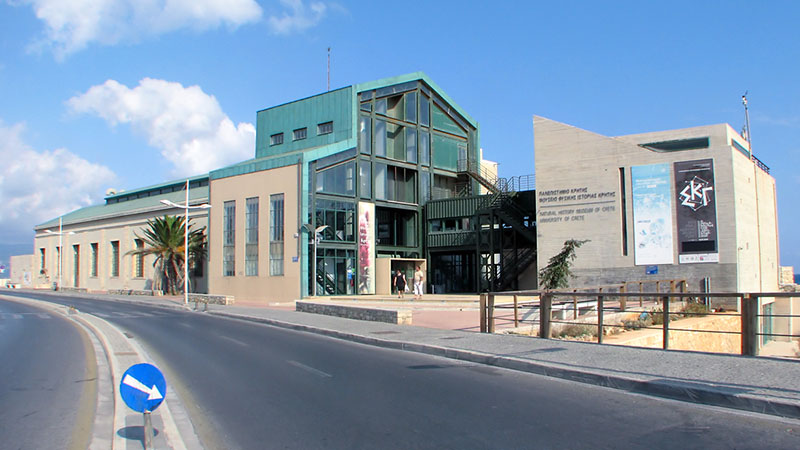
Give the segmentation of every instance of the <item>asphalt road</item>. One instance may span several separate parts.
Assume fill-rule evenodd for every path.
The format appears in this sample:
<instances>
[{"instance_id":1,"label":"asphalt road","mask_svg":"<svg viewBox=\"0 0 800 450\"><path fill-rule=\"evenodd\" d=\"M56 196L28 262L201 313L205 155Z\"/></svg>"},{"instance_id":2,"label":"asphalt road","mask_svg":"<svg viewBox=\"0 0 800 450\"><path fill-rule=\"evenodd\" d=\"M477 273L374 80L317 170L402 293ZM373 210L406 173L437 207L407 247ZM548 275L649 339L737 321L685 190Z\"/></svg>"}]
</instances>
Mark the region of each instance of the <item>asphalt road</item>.
<instances>
[{"instance_id":1,"label":"asphalt road","mask_svg":"<svg viewBox=\"0 0 800 450\"><path fill-rule=\"evenodd\" d=\"M197 313L70 297L62 302L102 317L128 332L144 346L167 376L168 388L176 388L207 448L248 449L403 449L424 448L447 449L526 448L704 448L800 448L800 422L654 398L562 380L413 353L367 346L315 335Z\"/></svg>"},{"instance_id":2,"label":"asphalt road","mask_svg":"<svg viewBox=\"0 0 800 450\"><path fill-rule=\"evenodd\" d=\"M95 408L96 378L95 354L73 323L55 313L0 299L0 448L13 449L86 449L89 441Z\"/></svg>"}]
</instances>

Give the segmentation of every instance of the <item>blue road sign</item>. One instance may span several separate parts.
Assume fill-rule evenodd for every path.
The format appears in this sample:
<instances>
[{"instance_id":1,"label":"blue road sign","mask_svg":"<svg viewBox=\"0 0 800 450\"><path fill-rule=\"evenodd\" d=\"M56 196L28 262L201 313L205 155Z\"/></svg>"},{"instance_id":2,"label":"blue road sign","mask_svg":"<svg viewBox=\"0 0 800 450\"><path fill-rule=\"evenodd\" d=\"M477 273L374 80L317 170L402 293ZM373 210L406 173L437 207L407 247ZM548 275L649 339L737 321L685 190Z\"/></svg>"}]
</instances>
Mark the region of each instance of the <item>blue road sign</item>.
<instances>
[{"instance_id":1,"label":"blue road sign","mask_svg":"<svg viewBox=\"0 0 800 450\"><path fill-rule=\"evenodd\" d=\"M166 382L164 376L155 366L144 363L131 366L123 375L120 385L120 394L124 402L132 409L138 412L154 411L163 401L166 393Z\"/></svg>"}]
</instances>

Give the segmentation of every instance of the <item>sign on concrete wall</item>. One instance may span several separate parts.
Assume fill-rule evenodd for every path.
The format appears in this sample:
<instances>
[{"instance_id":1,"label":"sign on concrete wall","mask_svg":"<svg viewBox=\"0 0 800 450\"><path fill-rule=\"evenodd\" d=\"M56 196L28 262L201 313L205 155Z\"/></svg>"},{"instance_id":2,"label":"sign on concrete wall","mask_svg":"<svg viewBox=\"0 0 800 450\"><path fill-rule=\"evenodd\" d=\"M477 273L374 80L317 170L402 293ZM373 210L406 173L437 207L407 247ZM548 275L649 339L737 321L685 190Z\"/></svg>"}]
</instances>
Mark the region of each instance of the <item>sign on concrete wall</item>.
<instances>
[{"instance_id":1,"label":"sign on concrete wall","mask_svg":"<svg viewBox=\"0 0 800 450\"><path fill-rule=\"evenodd\" d=\"M718 262L717 227L713 159L704 159L702 160L675 162L674 166L676 191L676 204L679 251L679 263L690 263Z\"/></svg>"},{"instance_id":2,"label":"sign on concrete wall","mask_svg":"<svg viewBox=\"0 0 800 450\"><path fill-rule=\"evenodd\" d=\"M365 202L359 202L358 255L358 294L375 294L375 234L374 232L375 206L373 203Z\"/></svg>"},{"instance_id":3,"label":"sign on concrete wall","mask_svg":"<svg viewBox=\"0 0 800 450\"><path fill-rule=\"evenodd\" d=\"M631 167L631 180L633 203L634 229L634 259L636 265L674 264L672 221L671 213L672 209L670 183L670 168L668 163L657 164Z\"/></svg>"}]
</instances>

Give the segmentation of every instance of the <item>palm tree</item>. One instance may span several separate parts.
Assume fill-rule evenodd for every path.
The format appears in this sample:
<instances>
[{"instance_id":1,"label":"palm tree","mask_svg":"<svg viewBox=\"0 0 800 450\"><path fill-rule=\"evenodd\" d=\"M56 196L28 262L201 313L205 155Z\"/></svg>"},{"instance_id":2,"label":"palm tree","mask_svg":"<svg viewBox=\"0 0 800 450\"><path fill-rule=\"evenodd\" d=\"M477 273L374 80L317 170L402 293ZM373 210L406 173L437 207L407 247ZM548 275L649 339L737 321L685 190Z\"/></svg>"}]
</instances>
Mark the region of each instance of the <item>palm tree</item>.
<instances>
[{"instance_id":1,"label":"palm tree","mask_svg":"<svg viewBox=\"0 0 800 450\"><path fill-rule=\"evenodd\" d=\"M148 220L148 227L143 230L144 237L137 236L145 243L145 248L130 251L126 254L137 255L155 255L154 267L157 274L154 278L153 289L159 289L172 295L179 293L183 284L184 244L184 216L163 216ZM189 227L189 253L190 263L196 264L206 256L206 244L205 227L193 230L190 222Z\"/></svg>"}]
</instances>

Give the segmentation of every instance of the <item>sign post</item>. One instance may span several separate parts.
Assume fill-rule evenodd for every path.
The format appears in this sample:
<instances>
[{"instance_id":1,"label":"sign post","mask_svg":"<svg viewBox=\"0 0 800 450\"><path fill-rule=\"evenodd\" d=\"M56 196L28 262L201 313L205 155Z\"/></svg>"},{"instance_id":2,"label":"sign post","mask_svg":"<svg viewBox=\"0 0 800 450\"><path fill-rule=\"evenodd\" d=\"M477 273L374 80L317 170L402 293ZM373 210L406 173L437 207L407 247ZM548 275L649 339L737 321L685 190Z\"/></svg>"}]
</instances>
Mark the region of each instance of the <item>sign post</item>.
<instances>
[{"instance_id":1,"label":"sign post","mask_svg":"<svg viewBox=\"0 0 800 450\"><path fill-rule=\"evenodd\" d=\"M123 375L120 385L119 392L124 402L135 411L143 413L144 425L144 447L152 450L153 431L150 413L156 409L163 401L166 393L166 382L162 373L153 365L142 363L131 366Z\"/></svg>"}]
</instances>

